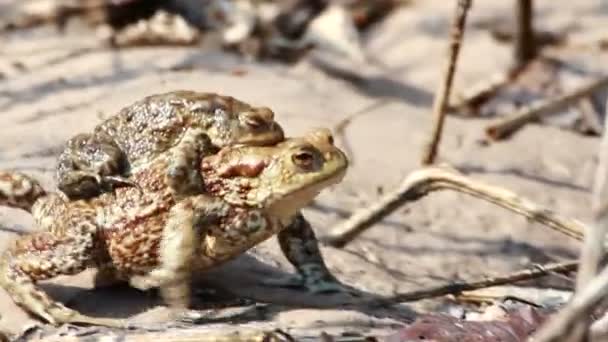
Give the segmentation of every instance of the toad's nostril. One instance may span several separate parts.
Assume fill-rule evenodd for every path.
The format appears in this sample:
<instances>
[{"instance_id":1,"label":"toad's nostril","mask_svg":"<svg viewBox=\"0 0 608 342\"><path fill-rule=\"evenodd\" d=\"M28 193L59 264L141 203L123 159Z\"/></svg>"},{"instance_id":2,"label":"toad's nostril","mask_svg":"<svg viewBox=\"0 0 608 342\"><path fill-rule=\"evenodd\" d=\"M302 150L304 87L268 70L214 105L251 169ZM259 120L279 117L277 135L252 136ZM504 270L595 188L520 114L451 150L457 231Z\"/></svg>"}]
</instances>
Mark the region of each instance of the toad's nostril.
<instances>
[{"instance_id":1,"label":"toad's nostril","mask_svg":"<svg viewBox=\"0 0 608 342\"><path fill-rule=\"evenodd\" d=\"M257 113L249 112L242 114L242 122L247 125L254 128L258 128L263 126L266 124L266 120Z\"/></svg>"},{"instance_id":2,"label":"toad's nostril","mask_svg":"<svg viewBox=\"0 0 608 342\"><path fill-rule=\"evenodd\" d=\"M274 120L274 113L270 108L266 107L261 107L257 109L257 114L263 119L268 122L270 122Z\"/></svg>"}]
</instances>

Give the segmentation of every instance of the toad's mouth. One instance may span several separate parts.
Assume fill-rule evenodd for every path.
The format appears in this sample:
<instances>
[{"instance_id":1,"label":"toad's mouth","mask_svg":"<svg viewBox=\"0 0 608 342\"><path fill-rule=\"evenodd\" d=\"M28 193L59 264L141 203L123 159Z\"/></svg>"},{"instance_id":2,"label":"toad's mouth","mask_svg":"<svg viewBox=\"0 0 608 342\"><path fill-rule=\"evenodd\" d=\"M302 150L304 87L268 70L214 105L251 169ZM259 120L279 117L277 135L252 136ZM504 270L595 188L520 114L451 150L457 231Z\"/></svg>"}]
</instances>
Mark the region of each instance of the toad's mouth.
<instances>
[{"instance_id":1,"label":"toad's mouth","mask_svg":"<svg viewBox=\"0 0 608 342\"><path fill-rule=\"evenodd\" d=\"M266 201L265 207L268 213L279 218L283 223L287 224L298 211L312 202L324 189L336 184L340 183L346 174L347 167L345 166L326 176L321 178L312 185L303 185L299 187L288 189L290 191L273 193Z\"/></svg>"}]
</instances>

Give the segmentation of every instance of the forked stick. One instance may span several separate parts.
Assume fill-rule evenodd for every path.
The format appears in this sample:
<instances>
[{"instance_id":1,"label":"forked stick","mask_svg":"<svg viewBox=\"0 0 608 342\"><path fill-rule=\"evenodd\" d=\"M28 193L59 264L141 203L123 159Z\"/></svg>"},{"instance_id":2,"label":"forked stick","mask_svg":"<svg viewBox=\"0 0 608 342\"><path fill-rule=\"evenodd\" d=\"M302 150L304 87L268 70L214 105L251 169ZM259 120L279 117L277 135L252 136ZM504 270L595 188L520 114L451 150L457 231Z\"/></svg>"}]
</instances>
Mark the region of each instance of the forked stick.
<instances>
[{"instance_id":1,"label":"forked stick","mask_svg":"<svg viewBox=\"0 0 608 342\"><path fill-rule=\"evenodd\" d=\"M415 201L434 191L443 190L451 190L467 194L490 202L536 221L575 239L582 240L585 230L585 225L579 221L561 216L530 201L506 189L496 186L481 183L456 172L440 167L429 167L412 172L400 185L395 191L387 194L371 206L357 211L348 219L332 229L331 233L323 241L335 247L343 247L372 225L385 217L404 204Z\"/></svg>"}]
</instances>

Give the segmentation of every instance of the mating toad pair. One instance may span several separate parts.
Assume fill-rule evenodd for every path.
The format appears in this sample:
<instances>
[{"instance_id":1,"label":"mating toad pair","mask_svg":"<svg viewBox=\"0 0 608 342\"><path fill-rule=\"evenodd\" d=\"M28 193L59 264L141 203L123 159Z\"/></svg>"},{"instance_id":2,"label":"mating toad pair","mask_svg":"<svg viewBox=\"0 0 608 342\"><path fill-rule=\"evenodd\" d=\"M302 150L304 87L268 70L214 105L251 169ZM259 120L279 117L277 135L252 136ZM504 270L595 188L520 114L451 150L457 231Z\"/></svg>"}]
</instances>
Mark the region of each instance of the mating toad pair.
<instances>
[{"instance_id":1,"label":"mating toad pair","mask_svg":"<svg viewBox=\"0 0 608 342\"><path fill-rule=\"evenodd\" d=\"M16 302L31 313L52 324L77 323L124 326L124 322L118 319L89 317L55 302L36 286L36 282L60 275L76 274L89 267L98 268L97 281L124 280L140 290L159 286L164 300L179 313L188 308L190 300L189 281L192 273L204 270L240 255L257 244L276 234L283 252L298 272L292 278L272 284L303 286L313 292L334 291L342 288L324 265L313 230L299 211L323 189L342 180L348 164L345 154L333 145L333 140L328 130L316 130L303 137L285 138L270 108L252 106L227 96L186 91L179 91L147 97L129 106L97 126L92 134L82 134L72 138L59 158L56 176L61 193L47 193L38 182L20 173L0 172L0 204L26 210L34 216L38 230L15 241L0 258L0 284Z\"/></svg>"}]
</instances>

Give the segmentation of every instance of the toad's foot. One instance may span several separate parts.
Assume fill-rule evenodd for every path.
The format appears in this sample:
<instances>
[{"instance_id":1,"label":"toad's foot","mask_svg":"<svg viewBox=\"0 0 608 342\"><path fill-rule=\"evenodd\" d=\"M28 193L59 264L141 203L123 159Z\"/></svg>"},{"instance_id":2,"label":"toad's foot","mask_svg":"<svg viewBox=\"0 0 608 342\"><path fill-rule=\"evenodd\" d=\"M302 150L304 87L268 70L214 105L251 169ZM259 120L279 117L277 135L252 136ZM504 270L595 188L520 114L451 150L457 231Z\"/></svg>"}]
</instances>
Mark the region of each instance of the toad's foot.
<instances>
[{"instance_id":1,"label":"toad's foot","mask_svg":"<svg viewBox=\"0 0 608 342\"><path fill-rule=\"evenodd\" d=\"M58 188L71 199L80 199L94 197L110 187L111 189L125 184L125 180L111 177L117 175L123 175L127 168L128 162L124 153L111 137L101 134L90 134L86 133L77 135L68 141L65 149L58 158L57 175Z\"/></svg>"},{"instance_id":2,"label":"toad's foot","mask_svg":"<svg viewBox=\"0 0 608 342\"><path fill-rule=\"evenodd\" d=\"M86 171L75 171L67 175L65 175L58 187L68 198L73 199L90 198L98 195L103 192L110 192L119 187L136 187L141 193L141 189L138 184L125 177L116 175L109 175L103 176L94 172Z\"/></svg>"},{"instance_id":3,"label":"toad's foot","mask_svg":"<svg viewBox=\"0 0 608 342\"><path fill-rule=\"evenodd\" d=\"M357 291L346 286L334 279L318 278L307 277L301 274L292 274L278 278L272 278L261 280L262 284L275 287L294 288L305 288L308 292L316 294L335 294L340 293L357 296Z\"/></svg>"},{"instance_id":4,"label":"toad's foot","mask_svg":"<svg viewBox=\"0 0 608 342\"><path fill-rule=\"evenodd\" d=\"M168 184L175 196L180 197L202 193L204 189L204 183L198 167L202 157L209 155L215 152L214 148L208 135L202 129L196 128L188 131L177 145L172 150L166 178Z\"/></svg>"},{"instance_id":5,"label":"toad's foot","mask_svg":"<svg viewBox=\"0 0 608 342\"><path fill-rule=\"evenodd\" d=\"M138 184L123 176L114 175L112 176L101 176L99 183L102 188L112 191L113 190L120 187L135 187L138 191L142 192L142 190Z\"/></svg>"},{"instance_id":6,"label":"toad's foot","mask_svg":"<svg viewBox=\"0 0 608 342\"><path fill-rule=\"evenodd\" d=\"M314 293L330 293L345 292L353 295L356 291L349 289L339 282L331 273L326 266L319 249L317 240L311 226L301 213L297 213L292 222L289 226L278 234L278 238L280 246L284 254L297 271L297 275L293 275L283 279L275 279L266 281L267 285L271 285L285 287L303 287Z\"/></svg>"}]
</instances>

